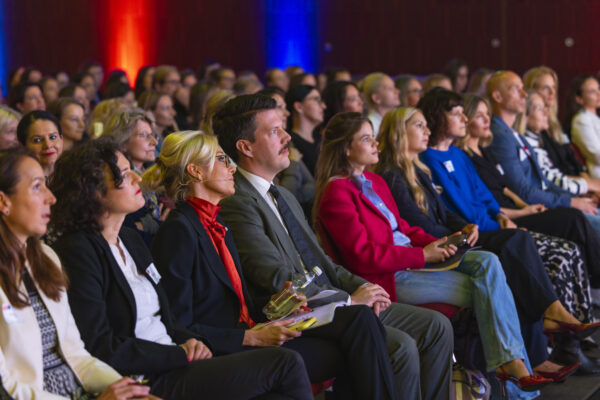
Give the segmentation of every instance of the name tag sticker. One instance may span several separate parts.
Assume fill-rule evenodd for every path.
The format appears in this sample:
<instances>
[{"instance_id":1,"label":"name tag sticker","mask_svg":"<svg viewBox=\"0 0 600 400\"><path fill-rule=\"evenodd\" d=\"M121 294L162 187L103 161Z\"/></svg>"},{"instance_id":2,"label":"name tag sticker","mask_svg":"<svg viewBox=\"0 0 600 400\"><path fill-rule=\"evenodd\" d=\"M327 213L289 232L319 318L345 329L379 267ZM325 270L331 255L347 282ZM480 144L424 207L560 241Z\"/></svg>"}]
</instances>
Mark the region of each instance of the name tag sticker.
<instances>
[{"instance_id":1,"label":"name tag sticker","mask_svg":"<svg viewBox=\"0 0 600 400\"><path fill-rule=\"evenodd\" d=\"M523 149L519 149L519 157L520 161L523 161L527 159L527 155L525 151Z\"/></svg>"},{"instance_id":2,"label":"name tag sticker","mask_svg":"<svg viewBox=\"0 0 600 400\"><path fill-rule=\"evenodd\" d=\"M443 163L445 167L449 173L454 172L455 168L454 170L453 164L451 160L448 160Z\"/></svg>"},{"instance_id":3,"label":"name tag sticker","mask_svg":"<svg viewBox=\"0 0 600 400\"><path fill-rule=\"evenodd\" d=\"M3 304L2 306L2 310L3 316L5 320L8 324L12 324L20 322L20 320L17 314L15 309L9 304Z\"/></svg>"},{"instance_id":4,"label":"name tag sticker","mask_svg":"<svg viewBox=\"0 0 600 400\"><path fill-rule=\"evenodd\" d=\"M155 284L158 284L161 278L161 276L157 270L154 264L155 263L151 263L146 269L145 271Z\"/></svg>"}]
</instances>

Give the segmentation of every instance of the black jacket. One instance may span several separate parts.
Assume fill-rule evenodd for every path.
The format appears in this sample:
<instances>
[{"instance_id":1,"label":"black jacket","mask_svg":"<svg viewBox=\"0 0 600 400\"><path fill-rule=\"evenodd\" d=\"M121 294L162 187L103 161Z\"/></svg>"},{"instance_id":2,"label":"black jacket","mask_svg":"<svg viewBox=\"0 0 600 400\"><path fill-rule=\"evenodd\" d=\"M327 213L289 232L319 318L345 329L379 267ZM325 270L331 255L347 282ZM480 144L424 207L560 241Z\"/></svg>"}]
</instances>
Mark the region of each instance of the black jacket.
<instances>
[{"instance_id":1,"label":"black jacket","mask_svg":"<svg viewBox=\"0 0 600 400\"><path fill-rule=\"evenodd\" d=\"M62 236L52 246L59 256L69 279L68 297L72 312L87 350L94 356L106 362L123 375L136 374L160 374L188 365L185 351L181 347L160 344L135 337L136 308L134 295L106 240L98 233L80 231ZM153 285L158 295L161 312L161 319L166 328L167 332L175 343L180 344L192 337L201 340L210 347L210 343L195 333L175 326L170 311L168 301L160 282L157 286L145 271L152 262L152 257L141 237L133 230L123 227L118 235L132 257L138 269Z\"/></svg>"},{"instance_id":2,"label":"black jacket","mask_svg":"<svg viewBox=\"0 0 600 400\"><path fill-rule=\"evenodd\" d=\"M162 277L162 282L168 297L175 320L183 326L208 338L213 345L217 354L223 354L241 351L244 332L249 327L239 322L240 310L240 302L234 290L224 265L209 236L193 207L186 202L180 202L159 229L151 245L151 251L157 267ZM265 319L258 310L254 309L240 266L239 257L229 229L225 237L226 244L232 256L241 279L245 301L251 316L257 322ZM221 219L217 217L218 222L224 224Z\"/></svg>"}]
</instances>

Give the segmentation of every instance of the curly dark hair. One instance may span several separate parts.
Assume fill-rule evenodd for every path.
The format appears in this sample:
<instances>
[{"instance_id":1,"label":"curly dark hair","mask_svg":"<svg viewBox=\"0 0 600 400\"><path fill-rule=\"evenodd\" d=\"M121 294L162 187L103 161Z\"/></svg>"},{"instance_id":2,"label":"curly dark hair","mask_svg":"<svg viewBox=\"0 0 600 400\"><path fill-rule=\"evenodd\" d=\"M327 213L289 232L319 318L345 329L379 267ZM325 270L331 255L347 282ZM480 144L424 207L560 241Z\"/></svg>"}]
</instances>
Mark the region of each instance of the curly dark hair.
<instances>
[{"instance_id":1,"label":"curly dark hair","mask_svg":"<svg viewBox=\"0 0 600 400\"><path fill-rule=\"evenodd\" d=\"M117 188L121 186L122 180L121 172L117 164L117 157L118 145L109 137L102 137L97 140L88 142L64 154L56 163L54 171L49 180L49 187L57 199L56 204L52 206L52 212L50 227L54 233L59 235L82 230L89 230L100 232L103 228L99 222L99 217L106 211L101 199L107 194L107 168L111 174Z\"/></svg>"},{"instance_id":2,"label":"curly dark hair","mask_svg":"<svg viewBox=\"0 0 600 400\"><path fill-rule=\"evenodd\" d=\"M463 105L462 97L456 93L440 87L435 87L426 93L424 97L419 102L417 106L422 112L427 121L427 124L431 132L428 146L432 147L447 137L447 122L445 112L451 111L454 107Z\"/></svg>"}]
</instances>

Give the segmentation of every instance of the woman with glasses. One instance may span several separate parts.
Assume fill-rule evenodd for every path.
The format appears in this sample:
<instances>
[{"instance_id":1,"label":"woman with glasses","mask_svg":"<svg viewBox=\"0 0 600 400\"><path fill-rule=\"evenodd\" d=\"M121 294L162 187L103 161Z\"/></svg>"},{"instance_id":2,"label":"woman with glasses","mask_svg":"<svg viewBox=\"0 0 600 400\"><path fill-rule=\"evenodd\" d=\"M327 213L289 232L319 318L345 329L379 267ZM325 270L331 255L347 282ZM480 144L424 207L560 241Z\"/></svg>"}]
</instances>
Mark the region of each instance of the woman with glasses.
<instances>
[{"instance_id":1,"label":"woman with glasses","mask_svg":"<svg viewBox=\"0 0 600 400\"><path fill-rule=\"evenodd\" d=\"M233 353L249 348L284 347L297 351L305 361L307 371L312 382L320 382L336 377L334 387L340 398L395 398L390 367L379 320L366 306L353 306L338 308L332 323L300 333L290 329L282 321L258 328L255 324L266 320L249 295L232 235L219 216L219 201L235 193L233 174L237 168L219 146L216 137L197 132L177 132L166 138L156 165L150 168L143 176L143 185L155 190L161 187L176 204L176 208L161 226L151 246L151 251L165 288L174 317L179 324L206 337L213 344L215 352Z\"/></svg>"},{"instance_id":2,"label":"woman with glasses","mask_svg":"<svg viewBox=\"0 0 600 400\"><path fill-rule=\"evenodd\" d=\"M152 128L151 121L141 109L136 110L127 110L116 113L108 122L104 130L104 135L114 138L120 149L130 162L132 170L141 176L145 170L147 165L155 162L155 152L158 141ZM146 202L145 206L127 216L125 220L125 226L136 229L140 232L149 245L161 222L164 221L170 210L160 201L157 193L150 191L143 191Z\"/></svg>"},{"instance_id":3,"label":"woman with glasses","mask_svg":"<svg viewBox=\"0 0 600 400\"><path fill-rule=\"evenodd\" d=\"M317 128L323 121L325 106L318 91L314 86L304 85L300 85L290 88L286 95L285 100L290 116L287 122L287 130L291 137L294 145L300 152L303 156L303 160L312 175L314 175L314 170L319 152L321 138Z\"/></svg>"},{"instance_id":4,"label":"woman with glasses","mask_svg":"<svg viewBox=\"0 0 600 400\"><path fill-rule=\"evenodd\" d=\"M423 88L419 80L415 76L406 74L404 75L400 75L396 78L394 82L397 89L399 90L400 106L407 107L415 107L419 101L424 95Z\"/></svg>"}]
</instances>

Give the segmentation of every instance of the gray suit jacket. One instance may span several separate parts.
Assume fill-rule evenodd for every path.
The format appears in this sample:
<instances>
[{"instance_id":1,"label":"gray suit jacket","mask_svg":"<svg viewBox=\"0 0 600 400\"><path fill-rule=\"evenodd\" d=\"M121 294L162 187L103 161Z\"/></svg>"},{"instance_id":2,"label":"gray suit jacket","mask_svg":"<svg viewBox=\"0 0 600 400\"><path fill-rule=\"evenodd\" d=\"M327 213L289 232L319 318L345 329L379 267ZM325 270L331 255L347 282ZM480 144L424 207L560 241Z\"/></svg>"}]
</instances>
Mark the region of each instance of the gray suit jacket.
<instances>
[{"instance_id":1,"label":"gray suit jacket","mask_svg":"<svg viewBox=\"0 0 600 400\"><path fill-rule=\"evenodd\" d=\"M261 307L265 305L272 294L278 292L285 282L292 280L292 274L304 272L298 253L291 238L277 217L267 203L249 181L238 172L235 176L235 194L221 201L222 208L220 214L231 230L240 256L243 272L256 305ZM293 195L283 187L278 186L279 190L300 224L306 238L320 264L319 266L332 284L325 284L322 279L313 281L309 286L306 295L309 297L325 289L333 289L339 292L338 300L341 296L346 297L367 281L351 273L341 266L334 264L320 247L315 235L308 225L300 205Z\"/></svg>"}]
</instances>

